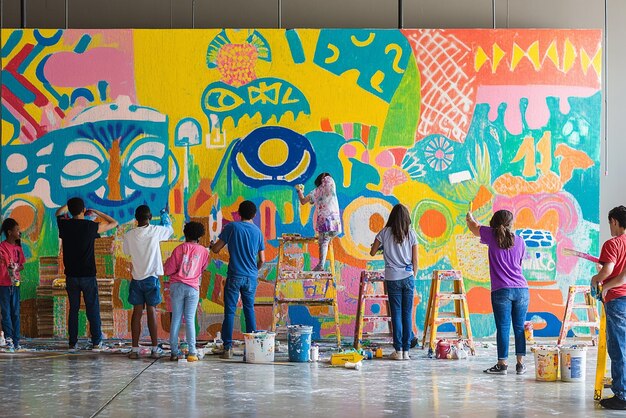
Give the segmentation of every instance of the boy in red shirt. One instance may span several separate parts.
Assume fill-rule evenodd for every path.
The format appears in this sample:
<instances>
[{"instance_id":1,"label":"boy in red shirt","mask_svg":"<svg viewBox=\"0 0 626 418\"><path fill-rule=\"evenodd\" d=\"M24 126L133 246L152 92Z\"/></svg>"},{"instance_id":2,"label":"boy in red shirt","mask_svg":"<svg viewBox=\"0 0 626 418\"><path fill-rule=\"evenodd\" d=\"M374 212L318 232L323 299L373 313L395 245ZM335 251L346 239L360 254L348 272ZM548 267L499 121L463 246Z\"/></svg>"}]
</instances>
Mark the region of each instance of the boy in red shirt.
<instances>
[{"instance_id":1,"label":"boy in red shirt","mask_svg":"<svg viewBox=\"0 0 626 418\"><path fill-rule=\"evenodd\" d=\"M612 287L615 282L619 280L620 273L626 268L626 206L619 206L612 209L608 215L610 230L612 238L605 242L602 248L599 261L602 266L601 270L591 279L591 286L596 287L600 284L605 284L608 290L604 296L604 300L606 316L606 330L608 354L611 360L612 390L615 396L601 400L600 405L608 409L626 410L626 372L625 368L626 352L626 283Z\"/></svg>"}]
</instances>

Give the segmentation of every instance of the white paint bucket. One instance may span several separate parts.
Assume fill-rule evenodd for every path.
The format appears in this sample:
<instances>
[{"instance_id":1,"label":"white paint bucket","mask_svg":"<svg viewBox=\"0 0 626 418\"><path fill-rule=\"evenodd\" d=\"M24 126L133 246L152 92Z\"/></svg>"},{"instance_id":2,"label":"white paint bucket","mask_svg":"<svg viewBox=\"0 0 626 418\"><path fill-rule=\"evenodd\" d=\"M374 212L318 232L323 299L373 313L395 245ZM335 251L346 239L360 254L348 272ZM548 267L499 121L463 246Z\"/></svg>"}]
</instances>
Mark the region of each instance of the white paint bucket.
<instances>
[{"instance_id":1,"label":"white paint bucket","mask_svg":"<svg viewBox=\"0 0 626 418\"><path fill-rule=\"evenodd\" d=\"M561 348L561 380L567 382L580 382L585 381L586 363L586 346L573 346L566 348Z\"/></svg>"},{"instance_id":2,"label":"white paint bucket","mask_svg":"<svg viewBox=\"0 0 626 418\"><path fill-rule=\"evenodd\" d=\"M275 347L275 333L271 332L260 331L253 333L244 333L245 351L245 361L251 363L269 363L274 361Z\"/></svg>"},{"instance_id":3,"label":"white paint bucket","mask_svg":"<svg viewBox=\"0 0 626 418\"><path fill-rule=\"evenodd\" d=\"M539 347L534 349L535 367L535 372L536 380L541 381L555 381L558 379L559 367L559 351L557 347Z\"/></svg>"}]
</instances>

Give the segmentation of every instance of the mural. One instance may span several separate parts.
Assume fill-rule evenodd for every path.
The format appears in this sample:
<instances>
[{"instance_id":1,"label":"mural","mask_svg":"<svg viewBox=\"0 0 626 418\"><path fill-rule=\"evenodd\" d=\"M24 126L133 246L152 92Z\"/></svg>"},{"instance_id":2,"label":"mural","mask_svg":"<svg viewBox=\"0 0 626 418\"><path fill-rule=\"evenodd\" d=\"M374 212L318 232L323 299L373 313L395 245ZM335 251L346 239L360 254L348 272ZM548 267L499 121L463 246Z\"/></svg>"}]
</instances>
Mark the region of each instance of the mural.
<instances>
[{"instance_id":1,"label":"mural","mask_svg":"<svg viewBox=\"0 0 626 418\"><path fill-rule=\"evenodd\" d=\"M260 207L255 222L265 234L268 258L257 300L271 296L279 236L284 233L314 234L311 207L300 207L293 185L303 183L309 192L318 173L328 170L336 179L345 232L334 242L339 276L339 306L342 335L353 335L359 271L381 268L382 259L368 256L368 248L396 202L408 205L420 243L419 275L416 285L415 331L422 327L432 270L456 267L464 272L475 336L495 334L490 304L486 251L465 227L463 218L472 200L477 218L485 224L494 210L505 208L516 214L516 228L529 249L523 266L532 291L529 315L538 336L557 336L569 284L587 283L595 268L590 262L562 255L563 247L599 253L599 192L601 31L585 30L251 30L2 30L2 216L16 217L25 232L23 242L28 260L22 290L23 303L54 317L54 334L63 334L63 292L47 292L60 246L53 212L71 196L82 196L89 206L110 214L122 223L101 251L106 275L113 278L109 337L129 337L128 262L121 254L121 237L133 224L133 208L146 202L155 214L168 207L179 239L185 220L198 219L207 224L211 240L234 218L239 201L250 199ZM228 257L214 258L203 277L197 323L200 338L212 338L221 326L222 292ZM293 307L288 311L292 322L315 325L316 337L330 337L333 324L321 321L318 308ZM160 307L162 337L169 331L168 302ZM259 327L268 327L271 310L259 307ZM316 264L317 250L314 245L304 256L305 267ZM40 318L29 332L45 334ZM166 243L165 254L177 244ZM32 303L51 299L54 303Z\"/></svg>"}]
</instances>

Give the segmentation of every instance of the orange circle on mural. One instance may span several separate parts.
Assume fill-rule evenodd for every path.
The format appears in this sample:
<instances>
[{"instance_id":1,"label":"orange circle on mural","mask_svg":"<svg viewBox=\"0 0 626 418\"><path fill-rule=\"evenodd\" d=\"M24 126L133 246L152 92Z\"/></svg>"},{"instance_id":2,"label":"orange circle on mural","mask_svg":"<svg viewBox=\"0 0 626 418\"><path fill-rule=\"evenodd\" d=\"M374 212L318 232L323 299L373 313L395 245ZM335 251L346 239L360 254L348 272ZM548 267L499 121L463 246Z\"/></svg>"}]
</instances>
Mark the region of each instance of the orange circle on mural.
<instances>
[{"instance_id":1,"label":"orange circle on mural","mask_svg":"<svg viewBox=\"0 0 626 418\"><path fill-rule=\"evenodd\" d=\"M423 233L427 236L431 238L437 238L443 235L446 230L447 226L446 220L444 216L441 212L433 209L429 209L424 212L419 221L419 226Z\"/></svg>"},{"instance_id":2,"label":"orange circle on mural","mask_svg":"<svg viewBox=\"0 0 626 418\"><path fill-rule=\"evenodd\" d=\"M25 205L21 205L12 209L9 216L17 221L22 231L30 229L33 225L35 221L36 214L33 208L29 206Z\"/></svg>"},{"instance_id":3,"label":"orange circle on mural","mask_svg":"<svg viewBox=\"0 0 626 418\"><path fill-rule=\"evenodd\" d=\"M375 213L370 216L369 221L369 227L371 231L376 233L380 232L383 228L385 223L384 219L381 214L377 213Z\"/></svg>"}]
</instances>

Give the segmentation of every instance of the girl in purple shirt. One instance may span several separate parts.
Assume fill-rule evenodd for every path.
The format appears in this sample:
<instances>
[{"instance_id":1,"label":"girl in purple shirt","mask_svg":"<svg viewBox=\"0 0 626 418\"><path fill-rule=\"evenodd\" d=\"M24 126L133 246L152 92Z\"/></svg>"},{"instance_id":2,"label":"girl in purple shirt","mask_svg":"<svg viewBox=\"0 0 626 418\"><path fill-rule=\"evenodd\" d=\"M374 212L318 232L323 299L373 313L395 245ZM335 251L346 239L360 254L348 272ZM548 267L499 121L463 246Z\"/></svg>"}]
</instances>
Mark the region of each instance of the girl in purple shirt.
<instances>
[{"instance_id":1,"label":"girl in purple shirt","mask_svg":"<svg viewBox=\"0 0 626 418\"><path fill-rule=\"evenodd\" d=\"M506 210L498 210L491 219L489 227L480 225L468 211L466 218L467 226L473 234L480 237L482 243L488 245L488 254L491 283L491 298L497 334L497 341L498 361L496 365L483 371L489 374L507 374L507 363L509 344L510 324L513 323L517 361L516 368L516 374L523 374L527 371L522 359L526 353L526 344L524 332L524 323L528 309L529 299L528 284L522 273L522 262L525 252L525 245L523 239L513 233L511 229L513 222L513 214Z\"/></svg>"}]
</instances>

